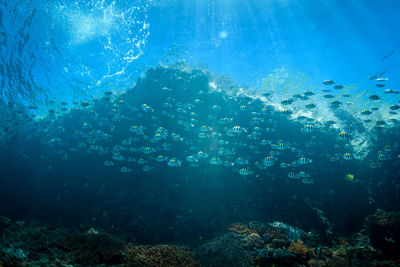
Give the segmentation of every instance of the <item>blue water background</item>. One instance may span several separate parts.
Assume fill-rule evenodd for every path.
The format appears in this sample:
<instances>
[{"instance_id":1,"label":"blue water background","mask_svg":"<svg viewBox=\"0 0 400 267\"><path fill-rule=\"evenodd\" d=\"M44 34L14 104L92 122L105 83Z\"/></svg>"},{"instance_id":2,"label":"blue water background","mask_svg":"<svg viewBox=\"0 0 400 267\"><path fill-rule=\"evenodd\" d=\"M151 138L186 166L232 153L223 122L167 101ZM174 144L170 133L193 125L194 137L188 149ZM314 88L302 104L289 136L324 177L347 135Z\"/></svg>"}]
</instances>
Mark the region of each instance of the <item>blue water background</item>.
<instances>
[{"instance_id":1,"label":"blue water background","mask_svg":"<svg viewBox=\"0 0 400 267\"><path fill-rule=\"evenodd\" d=\"M378 72L387 71L385 75L390 77L390 86L397 87L400 80L395 74L399 57L398 51L384 61L381 59L399 46L400 38L398 32L399 19L397 15L400 5L399 1L303 1L289 0L255 1L232 0L226 1L69 1L38 1L0 1L1 31L1 74L0 78L2 99L15 98L43 103L49 98L69 101L73 99L97 96L105 90L120 91L127 90L146 68L159 64L169 52L194 63L207 65L211 71L232 76L238 83L255 86L274 69L283 67L288 70L304 72L316 83L329 78L344 84L357 83L362 91L367 89L366 78ZM130 61L125 58L132 55Z\"/></svg>"}]
</instances>

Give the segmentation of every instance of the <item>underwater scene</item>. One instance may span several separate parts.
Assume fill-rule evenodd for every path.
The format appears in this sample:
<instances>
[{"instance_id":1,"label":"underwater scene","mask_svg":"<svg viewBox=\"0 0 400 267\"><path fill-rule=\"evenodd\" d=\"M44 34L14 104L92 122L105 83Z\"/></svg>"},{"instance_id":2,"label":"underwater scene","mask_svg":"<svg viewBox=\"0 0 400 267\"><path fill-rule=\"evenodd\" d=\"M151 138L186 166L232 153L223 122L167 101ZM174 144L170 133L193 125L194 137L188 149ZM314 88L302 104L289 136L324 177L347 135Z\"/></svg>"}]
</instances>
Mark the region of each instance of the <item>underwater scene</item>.
<instances>
[{"instance_id":1,"label":"underwater scene","mask_svg":"<svg viewBox=\"0 0 400 267\"><path fill-rule=\"evenodd\" d=\"M399 1L346 0L81 0L0 0L0 267L17 266L181 266L322 266L400 266L400 69Z\"/></svg>"}]
</instances>

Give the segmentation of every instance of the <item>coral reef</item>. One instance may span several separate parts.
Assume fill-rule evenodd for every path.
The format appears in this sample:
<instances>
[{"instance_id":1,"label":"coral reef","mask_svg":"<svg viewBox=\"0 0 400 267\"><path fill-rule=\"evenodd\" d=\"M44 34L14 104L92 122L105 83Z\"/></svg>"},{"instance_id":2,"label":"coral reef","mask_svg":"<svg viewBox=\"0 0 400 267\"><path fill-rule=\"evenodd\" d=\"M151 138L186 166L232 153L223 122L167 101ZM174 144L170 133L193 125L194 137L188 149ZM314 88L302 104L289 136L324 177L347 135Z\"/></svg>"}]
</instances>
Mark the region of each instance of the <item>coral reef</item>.
<instances>
[{"instance_id":1,"label":"coral reef","mask_svg":"<svg viewBox=\"0 0 400 267\"><path fill-rule=\"evenodd\" d=\"M125 244L120 241L105 234L99 233L91 229L88 233L68 236L57 240L57 246L68 253L69 257L72 258L72 262L80 264L93 265L102 263L111 264L118 264L122 263L123 251L125 248Z\"/></svg>"},{"instance_id":2,"label":"coral reef","mask_svg":"<svg viewBox=\"0 0 400 267\"><path fill-rule=\"evenodd\" d=\"M275 265L284 266L289 266L296 262L296 255L283 249L259 249L257 255L255 258L257 265L262 266L271 266Z\"/></svg>"},{"instance_id":3,"label":"coral reef","mask_svg":"<svg viewBox=\"0 0 400 267\"><path fill-rule=\"evenodd\" d=\"M295 227L279 222L266 224L258 222L249 222L248 225L237 223L228 228L228 232L204 244L197 249L196 256L204 266L251 266L255 265L264 266L271 266L272 264L292 266L293 263L302 264L306 264L308 257L308 252L300 238L305 235L303 231ZM289 246L293 241L293 252L289 251Z\"/></svg>"},{"instance_id":4,"label":"coral reef","mask_svg":"<svg viewBox=\"0 0 400 267\"><path fill-rule=\"evenodd\" d=\"M283 223L281 222L274 222L269 224L269 229L270 229L269 233L275 236L276 234L280 234L286 237L286 239L290 240L291 241L297 241L301 240L302 236L304 236L304 232L300 229Z\"/></svg>"},{"instance_id":5,"label":"coral reef","mask_svg":"<svg viewBox=\"0 0 400 267\"><path fill-rule=\"evenodd\" d=\"M247 248L245 239L247 235L251 235L248 233L244 234L240 234L235 232L230 231L208 242L207 242L199 247L196 251L196 259L203 264L201 266L249 266L253 263L253 258L251 250Z\"/></svg>"},{"instance_id":6,"label":"coral reef","mask_svg":"<svg viewBox=\"0 0 400 267\"><path fill-rule=\"evenodd\" d=\"M303 241L299 240L301 241L297 241L299 242L292 241L290 245L287 249L287 251L295 253L298 253L306 255L307 254L309 250L305 248L304 244L303 246Z\"/></svg>"},{"instance_id":7,"label":"coral reef","mask_svg":"<svg viewBox=\"0 0 400 267\"><path fill-rule=\"evenodd\" d=\"M14 222L6 218L1 218L4 227L0 236L0 267L21 266L41 266L45 267L68 266L142 266L146 267L159 266L307 266L315 267L338 266L400 266L400 259L394 254L397 248L399 213L378 211L365 219L365 229L348 236L342 236L332 233L332 240L329 244L317 233L306 233L300 229L281 222L265 223L252 221L247 224L233 224L224 232L210 240L202 241L198 244L194 254L187 247L172 245L160 245L148 246L127 244L109 235L88 227L82 227L80 231L31 222ZM82 232L83 228L90 230Z\"/></svg>"},{"instance_id":8,"label":"coral reef","mask_svg":"<svg viewBox=\"0 0 400 267\"><path fill-rule=\"evenodd\" d=\"M400 212L386 212L381 210L377 210L373 215L368 216L365 220L364 224L372 245L375 249L380 249L385 257L392 258L396 258L400 257L399 251L400 251Z\"/></svg>"},{"instance_id":9,"label":"coral reef","mask_svg":"<svg viewBox=\"0 0 400 267\"><path fill-rule=\"evenodd\" d=\"M21 221L13 222L9 220L8 225L3 231L0 244L0 261L2 261L4 266L54 266L50 264L53 264L57 262L57 257L52 244L57 237L63 234L63 230L51 229L45 227L39 226L37 222L31 222L29 225Z\"/></svg>"},{"instance_id":10,"label":"coral reef","mask_svg":"<svg viewBox=\"0 0 400 267\"><path fill-rule=\"evenodd\" d=\"M0 237L0 267L29 266L52 267L61 266L65 267L70 266L168 266L200 266L194 261L192 252L185 247L168 245L148 246L136 246L128 245L117 239L106 234L91 228L87 231L82 233L76 233L76 229L68 229L57 227L47 226L34 221L29 223L21 222L13 222L7 218L7 226Z\"/></svg>"},{"instance_id":11,"label":"coral reef","mask_svg":"<svg viewBox=\"0 0 400 267\"><path fill-rule=\"evenodd\" d=\"M253 248L255 248L262 247L262 246L264 243L264 241L258 233L252 233L248 235L247 234L244 240L245 242L246 247Z\"/></svg>"},{"instance_id":12,"label":"coral reef","mask_svg":"<svg viewBox=\"0 0 400 267\"><path fill-rule=\"evenodd\" d=\"M138 246L128 247L125 251L126 255L124 260L123 267L130 267L128 266L137 267L148 267L171 266L194 267L199 265L194 261L193 256L190 250L184 247L172 245L158 245L156 246Z\"/></svg>"},{"instance_id":13,"label":"coral reef","mask_svg":"<svg viewBox=\"0 0 400 267\"><path fill-rule=\"evenodd\" d=\"M255 231L253 231L245 225L241 223L235 223L233 224L232 224L228 230L229 231L230 231L238 233L251 233Z\"/></svg>"},{"instance_id":14,"label":"coral reef","mask_svg":"<svg viewBox=\"0 0 400 267\"><path fill-rule=\"evenodd\" d=\"M317 267L344 266L399 266L400 261L386 259L382 258L382 254L377 251L371 246L365 230L346 237L334 235L334 232L330 233L330 243L326 244L326 237L325 233L306 233L300 229L281 222L266 223L250 222L248 227L246 224L235 224L230 227L226 233L204 244L197 249L196 256L203 266L309 266ZM390 222L394 220L387 220Z\"/></svg>"},{"instance_id":15,"label":"coral reef","mask_svg":"<svg viewBox=\"0 0 400 267\"><path fill-rule=\"evenodd\" d=\"M313 204L311 200L305 198L305 202L315 214L318 219L318 222L320 226L320 232L319 232L321 240L326 243L332 242L333 234L332 226L322 210L318 208Z\"/></svg>"}]
</instances>

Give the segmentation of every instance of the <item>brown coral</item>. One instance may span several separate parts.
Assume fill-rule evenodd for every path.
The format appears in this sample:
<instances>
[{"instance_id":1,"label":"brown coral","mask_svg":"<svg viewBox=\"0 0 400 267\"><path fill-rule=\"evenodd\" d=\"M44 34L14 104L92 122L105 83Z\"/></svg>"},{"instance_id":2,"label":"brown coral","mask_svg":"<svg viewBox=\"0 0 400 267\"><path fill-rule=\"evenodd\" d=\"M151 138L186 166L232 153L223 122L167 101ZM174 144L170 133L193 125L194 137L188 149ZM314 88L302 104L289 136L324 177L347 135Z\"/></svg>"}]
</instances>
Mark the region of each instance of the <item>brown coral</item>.
<instances>
[{"instance_id":1,"label":"brown coral","mask_svg":"<svg viewBox=\"0 0 400 267\"><path fill-rule=\"evenodd\" d=\"M136 246L127 248L123 266L124 267L132 266L149 267L172 266L179 266L192 267L199 266L194 260L192 254L190 250L184 247L172 245L159 245L155 246Z\"/></svg>"},{"instance_id":2,"label":"brown coral","mask_svg":"<svg viewBox=\"0 0 400 267\"><path fill-rule=\"evenodd\" d=\"M230 231L243 234L247 233L251 233L255 232L253 231L245 225L240 223L234 223L236 224L232 224L230 228L227 230Z\"/></svg>"},{"instance_id":3,"label":"brown coral","mask_svg":"<svg viewBox=\"0 0 400 267\"><path fill-rule=\"evenodd\" d=\"M292 241L290 245L287 249L287 251L295 253L306 254L307 254L308 250L308 249L305 248L303 244L303 241L299 240L301 241L296 242Z\"/></svg>"}]
</instances>

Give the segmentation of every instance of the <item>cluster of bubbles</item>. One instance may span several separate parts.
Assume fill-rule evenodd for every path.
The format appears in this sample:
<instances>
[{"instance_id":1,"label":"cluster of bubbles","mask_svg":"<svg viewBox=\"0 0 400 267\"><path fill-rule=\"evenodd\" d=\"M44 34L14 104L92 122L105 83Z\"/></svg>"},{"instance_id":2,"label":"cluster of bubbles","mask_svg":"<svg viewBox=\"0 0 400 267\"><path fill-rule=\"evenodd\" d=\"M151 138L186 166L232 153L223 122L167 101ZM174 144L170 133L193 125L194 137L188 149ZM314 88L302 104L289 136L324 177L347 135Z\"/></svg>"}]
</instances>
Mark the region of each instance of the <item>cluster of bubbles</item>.
<instances>
[{"instance_id":1,"label":"cluster of bubbles","mask_svg":"<svg viewBox=\"0 0 400 267\"><path fill-rule=\"evenodd\" d=\"M22 98L26 101L40 103L41 107L48 101L49 97L80 98L101 93L111 84L118 90L129 87L137 74L130 70L130 66L143 54L149 32L149 25L147 15L148 3L141 1L123 1L91 0L89 1L64 1L60 2L38 1L11 1L8 5L0 6L2 12L7 14L0 31L2 36L7 36L1 44L1 54L0 73L5 82L1 89L2 99L6 101L15 101Z\"/></svg>"}]
</instances>

